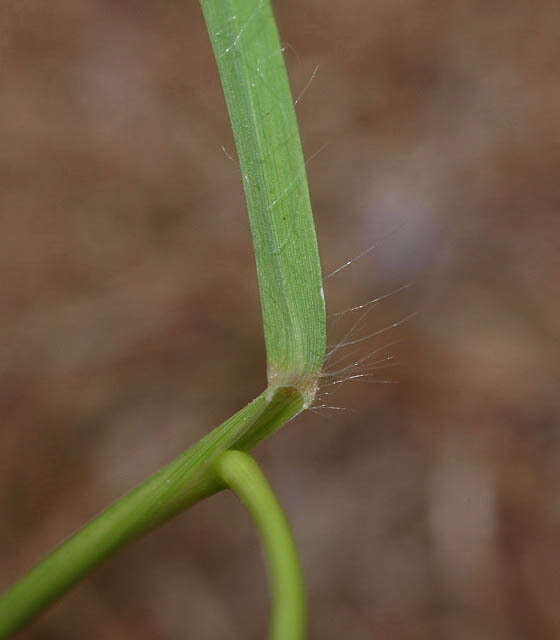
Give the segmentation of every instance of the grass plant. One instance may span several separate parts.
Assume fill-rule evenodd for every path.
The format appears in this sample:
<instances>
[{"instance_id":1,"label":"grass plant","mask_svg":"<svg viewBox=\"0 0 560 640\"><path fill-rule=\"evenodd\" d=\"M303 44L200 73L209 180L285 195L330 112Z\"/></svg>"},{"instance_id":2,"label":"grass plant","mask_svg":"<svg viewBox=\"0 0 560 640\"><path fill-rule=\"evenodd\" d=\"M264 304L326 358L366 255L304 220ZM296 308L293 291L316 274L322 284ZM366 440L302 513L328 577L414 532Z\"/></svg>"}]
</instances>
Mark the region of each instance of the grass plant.
<instances>
[{"instance_id":1,"label":"grass plant","mask_svg":"<svg viewBox=\"0 0 560 640\"><path fill-rule=\"evenodd\" d=\"M284 58L270 0L200 0L219 70L236 142L255 251L267 355L267 388L237 413L63 543L0 598L0 639L8 638L116 550L203 499L229 486L246 504L262 535L272 581L273 609L269 635L275 640L298 640L305 637L305 597L297 550L286 519L259 467L246 452L313 403L326 351L326 319L320 262L301 143Z\"/></svg>"}]
</instances>

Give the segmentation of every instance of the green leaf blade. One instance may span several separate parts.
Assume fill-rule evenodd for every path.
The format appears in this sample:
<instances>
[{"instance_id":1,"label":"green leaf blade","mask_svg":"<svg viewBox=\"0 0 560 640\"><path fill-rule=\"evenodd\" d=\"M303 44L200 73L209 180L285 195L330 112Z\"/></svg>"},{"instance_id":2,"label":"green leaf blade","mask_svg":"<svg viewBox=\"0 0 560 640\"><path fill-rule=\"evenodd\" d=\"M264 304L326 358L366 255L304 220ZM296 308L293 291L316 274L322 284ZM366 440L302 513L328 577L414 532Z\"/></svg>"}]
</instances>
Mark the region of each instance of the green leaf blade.
<instances>
[{"instance_id":1,"label":"green leaf blade","mask_svg":"<svg viewBox=\"0 0 560 640\"><path fill-rule=\"evenodd\" d=\"M269 0L202 0L202 6L218 64L237 146L255 248L267 352L269 385L296 385L311 400L315 392L317 377L323 365L326 346L326 326L322 276L304 158L294 106L280 41Z\"/></svg>"}]
</instances>

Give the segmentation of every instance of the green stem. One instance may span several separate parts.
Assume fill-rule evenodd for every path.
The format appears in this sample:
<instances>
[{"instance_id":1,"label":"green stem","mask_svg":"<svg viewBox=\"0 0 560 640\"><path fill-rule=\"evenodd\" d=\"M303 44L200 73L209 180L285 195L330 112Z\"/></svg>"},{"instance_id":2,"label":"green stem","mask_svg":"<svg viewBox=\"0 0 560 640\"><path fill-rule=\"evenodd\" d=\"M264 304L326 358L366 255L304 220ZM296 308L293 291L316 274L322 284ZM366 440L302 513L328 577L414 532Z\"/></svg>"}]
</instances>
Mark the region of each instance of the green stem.
<instances>
[{"instance_id":1,"label":"green stem","mask_svg":"<svg viewBox=\"0 0 560 640\"><path fill-rule=\"evenodd\" d=\"M224 488L211 466L226 449L249 449L312 403L326 350L325 307L318 250L300 138L281 45L270 0L200 0L220 72L238 150L254 242L260 288L267 352L269 389L218 428L70 538L0 598L0 640L15 632L117 549L205 497ZM271 533L259 510L253 511L269 549L275 590L274 639L301 638L305 617L299 576L291 575L291 584L300 584L296 595L286 592L282 563L287 560L293 574L294 560L283 556L278 542L281 523L277 514L271 518L276 522ZM296 554L290 535L287 554Z\"/></svg>"},{"instance_id":2,"label":"green stem","mask_svg":"<svg viewBox=\"0 0 560 640\"><path fill-rule=\"evenodd\" d=\"M303 402L301 394L293 388L282 387L266 391L176 459L105 511L61 545L3 595L0 599L0 640L7 638L38 614L106 558L126 543L138 537L204 498L225 488L212 469L212 463L223 451L231 447L250 448L302 410Z\"/></svg>"},{"instance_id":3,"label":"green stem","mask_svg":"<svg viewBox=\"0 0 560 640\"><path fill-rule=\"evenodd\" d=\"M231 450L222 454L213 465L218 477L235 492L251 513L261 534L268 563L272 587L272 598L273 606L270 627L270 640L303 640L306 636L306 601L304 581L298 551L286 516L263 472L253 458L244 452Z\"/></svg>"}]
</instances>

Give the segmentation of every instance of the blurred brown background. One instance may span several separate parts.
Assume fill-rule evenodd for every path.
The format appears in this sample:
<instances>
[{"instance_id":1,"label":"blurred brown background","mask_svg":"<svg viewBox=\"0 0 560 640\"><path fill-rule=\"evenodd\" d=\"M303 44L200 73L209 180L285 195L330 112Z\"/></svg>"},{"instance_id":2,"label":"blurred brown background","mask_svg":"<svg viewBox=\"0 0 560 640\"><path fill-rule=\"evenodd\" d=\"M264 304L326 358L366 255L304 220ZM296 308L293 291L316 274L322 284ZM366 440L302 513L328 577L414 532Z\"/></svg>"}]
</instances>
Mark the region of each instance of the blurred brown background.
<instances>
[{"instance_id":1,"label":"blurred brown background","mask_svg":"<svg viewBox=\"0 0 560 640\"><path fill-rule=\"evenodd\" d=\"M553 639L560 637L560 430L558 321L560 161L559 5L541 0L283 1L276 7L296 96L320 67L297 107L307 156L326 146L308 165L325 272L329 272L376 242L377 249L327 281L328 309L334 313L415 283L372 307L352 337L387 330L338 355L342 364L368 356L371 364L391 354L397 367L374 369L370 380L393 380L399 384L334 384L324 403L344 410L319 408L295 421L256 451L290 514L309 581L311 638L449 640ZM217 73L197 1L5 0L0 8L0 410L0 589L8 585L64 537L259 393L265 382L263 342L254 265L240 178ZM254 527L234 497L224 494L203 503L110 560L20 636L29 639L257 639L265 637L268 615L265 573ZM334 345L358 317L356 311L330 323ZM416 311L418 315L393 330L389 326Z\"/></svg>"}]
</instances>

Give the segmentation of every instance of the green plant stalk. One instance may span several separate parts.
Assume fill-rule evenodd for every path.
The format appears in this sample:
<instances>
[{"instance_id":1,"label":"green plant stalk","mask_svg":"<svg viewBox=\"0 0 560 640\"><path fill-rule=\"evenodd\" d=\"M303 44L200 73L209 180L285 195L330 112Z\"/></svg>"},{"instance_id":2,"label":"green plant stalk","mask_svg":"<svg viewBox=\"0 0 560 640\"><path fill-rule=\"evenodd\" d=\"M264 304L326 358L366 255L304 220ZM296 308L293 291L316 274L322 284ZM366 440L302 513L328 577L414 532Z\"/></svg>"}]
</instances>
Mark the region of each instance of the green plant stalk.
<instances>
[{"instance_id":1,"label":"green plant stalk","mask_svg":"<svg viewBox=\"0 0 560 640\"><path fill-rule=\"evenodd\" d=\"M269 385L290 384L303 390L308 406L315 395L318 375L323 365L326 347L326 318L321 269L303 154L294 106L279 36L270 0L200 0L218 65L235 137L255 248L267 352Z\"/></svg>"},{"instance_id":2,"label":"green plant stalk","mask_svg":"<svg viewBox=\"0 0 560 640\"><path fill-rule=\"evenodd\" d=\"M269 0L201 0L204 13L219 68L239 155L255 250L267 349L268 389L251 403L132 492L120 500L60 546L0 598L0 639L6 638L30 620L113 552L191 505L223 488L211 468L217 457L229 448L250 449L312 403L326 348L326 319L320 263L307 183L305 165L294 108L277 29Z\"/></svg>"},{"instance_id":3,"label":"green plant stalk","mask_svg":"<svg viewBox=\"0 0 560 640\"><path fill-rule=\"evenodd\" d=\"M211 468L213 460L228 446L247 448L254 445L300 412L303 406L303 398L295 388L280 388L273 391L267 390L212 432L133 491L121 499L61 545L0 598L0 639L7 638L44 609L102 561L126 543L137 538L200 500L225 488Z\"/></svg>"},{"instance_id":4,"label":"green plant stalk","mask_svg":"<svg viewBox=\"0 0 560 640\"><path fill-rule=\"evenodd\" d=\"M233 490L249 510L261 534L267 560L272 589L272 610L269 640L303 640L306 636L306 599L303 575L298 552L287 518L271 487L262 471L254 459L245 452L230 450L218 457L213 467L217 475L227 486Z\"/></svg>"}]
</instances>

